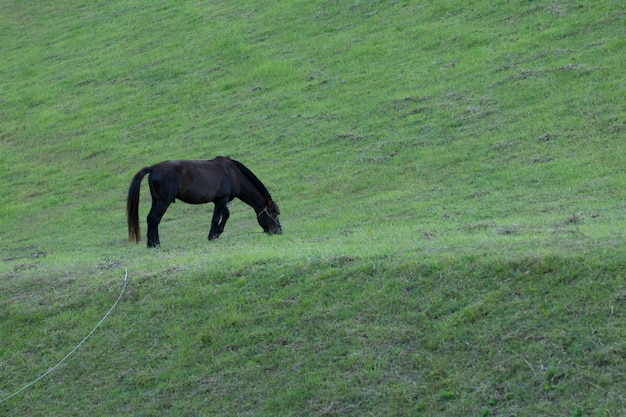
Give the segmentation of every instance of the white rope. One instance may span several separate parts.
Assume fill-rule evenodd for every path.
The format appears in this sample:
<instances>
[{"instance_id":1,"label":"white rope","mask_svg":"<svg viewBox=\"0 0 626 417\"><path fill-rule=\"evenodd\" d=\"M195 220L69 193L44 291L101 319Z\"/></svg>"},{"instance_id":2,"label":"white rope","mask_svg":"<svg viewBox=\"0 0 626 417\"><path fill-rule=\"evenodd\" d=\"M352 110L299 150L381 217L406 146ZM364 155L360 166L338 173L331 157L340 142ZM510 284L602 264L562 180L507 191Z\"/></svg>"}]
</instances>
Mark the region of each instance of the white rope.
<instances>
[{"instance_id":1,"label":"white rope","mask_svg":"<svg viewBox=\"0 0 626 417\"><path fill-rule=\"evenodd\" d=\"M110 314L116 306L122 297L126 288L127 284L128 277L128 273L127 268L125 271L124 284L119 296L113 305L104 316L84 339L71 351L61 360L55 365L49 369L44 373L36 379L19 390L8 396L0 400L0 404L1 403L19 394L29 388L33 385L38 382L52 372L57 368L63 363L83 345L91 336L96 330L105 320Z\"/></svg>"}]
</instances>

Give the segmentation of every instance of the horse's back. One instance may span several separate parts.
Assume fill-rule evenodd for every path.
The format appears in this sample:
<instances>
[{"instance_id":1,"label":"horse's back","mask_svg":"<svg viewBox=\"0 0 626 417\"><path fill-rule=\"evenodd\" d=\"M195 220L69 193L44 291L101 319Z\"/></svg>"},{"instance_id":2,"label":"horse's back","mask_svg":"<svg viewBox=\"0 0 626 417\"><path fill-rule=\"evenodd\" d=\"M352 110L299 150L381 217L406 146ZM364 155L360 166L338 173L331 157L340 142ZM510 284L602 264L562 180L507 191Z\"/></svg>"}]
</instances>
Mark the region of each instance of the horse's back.
<instances>
[{"instance_id":1,"label":"horse's back","mask_svg":"<svg viewBox=\"0 0 626 417\"><path fill-rule=\"evenodd\" d=\"M237 173L236 168L230 159L223 157L219 157L212 160L169 160L161 162L152 166L150 175L151 185L158 183L155 188L163 189L168 197L172 196L184 202L192 204L202 204L226 197L232 198L236 195L238 188Z\"/></svg>"}]
</instances>

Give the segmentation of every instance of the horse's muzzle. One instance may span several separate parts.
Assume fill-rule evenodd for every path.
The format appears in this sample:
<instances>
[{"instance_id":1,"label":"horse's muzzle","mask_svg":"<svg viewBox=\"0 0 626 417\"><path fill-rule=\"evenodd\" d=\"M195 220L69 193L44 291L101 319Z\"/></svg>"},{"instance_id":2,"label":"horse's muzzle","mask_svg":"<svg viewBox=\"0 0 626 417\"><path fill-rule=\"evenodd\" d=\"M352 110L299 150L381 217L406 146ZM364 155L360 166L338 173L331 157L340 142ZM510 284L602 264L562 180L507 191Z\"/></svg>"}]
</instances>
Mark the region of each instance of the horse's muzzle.
<instances>
[{"instance_id":1,"label":"horse's muzzle","mask_svg":"<svg viewBox=\"0 0 626 417\"><path fill-rule=\"evenodd\" d=\"M276 228L267 230L265 232L270 235L274 235L275 234L279 235L282 234L283 231L282 226L278 225Z\"/></svg>"}]
</instances>

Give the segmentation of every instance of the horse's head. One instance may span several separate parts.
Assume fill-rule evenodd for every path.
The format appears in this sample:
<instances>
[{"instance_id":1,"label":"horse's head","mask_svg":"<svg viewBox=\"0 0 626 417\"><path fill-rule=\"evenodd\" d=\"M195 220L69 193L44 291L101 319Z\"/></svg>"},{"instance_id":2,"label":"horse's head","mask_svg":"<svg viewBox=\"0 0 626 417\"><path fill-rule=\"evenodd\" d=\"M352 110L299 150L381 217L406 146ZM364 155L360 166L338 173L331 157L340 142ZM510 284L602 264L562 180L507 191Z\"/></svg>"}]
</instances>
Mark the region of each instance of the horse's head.
<instances>
[{"instance_id":1,"label":"horse's head","mask_svg":"<svg viewBox=\"0 0 626 417\"><path fill-rule=\"evenodd\" d=\"M265 233L272 234L282 234L282 227L278 217L280 213L280 210L277 204L273 201L269 200L266 204L265 208L257 214L257 219L259 224L263 229Z\"/></svg>"}]
</instances>

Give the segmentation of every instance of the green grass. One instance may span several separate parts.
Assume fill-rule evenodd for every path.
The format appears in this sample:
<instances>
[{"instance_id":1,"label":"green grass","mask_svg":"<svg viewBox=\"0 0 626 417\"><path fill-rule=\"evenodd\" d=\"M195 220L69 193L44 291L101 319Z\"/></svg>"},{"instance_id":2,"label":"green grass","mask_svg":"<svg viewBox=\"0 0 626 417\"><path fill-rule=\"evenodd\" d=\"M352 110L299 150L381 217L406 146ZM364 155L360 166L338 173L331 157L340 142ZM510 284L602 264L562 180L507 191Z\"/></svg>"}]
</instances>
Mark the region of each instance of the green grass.
<instances>
[{"instance_id":1,"label":"green grass","mask_svg":"<svg viewBox=\"0 0 626 417\"><path fill-rule=\"evenodd\" d=\"M125 268L130 280L120 304L89 340L49 376L0 405L2 415L454 415L505 416L514 415L619 416L626 407L625 167L626 97L626 9L619 1L603 0L589 4L571 1L307 2L111 2L94 5L72 1L0 3L0 174L0 401L38 377L72 350L106 313L121 292ZM125 198L130 179L140 168L170 158L205 159L227 154L244 162L262 179L282 209L283 236L263 236L250 208L236 200L224 234L217 242L207 242L211 207L174 204L160 227L162 247L154 251L126 242ZM144 235L150 195L144 183L140 213Z\"/></svg>"}]
</instances>

